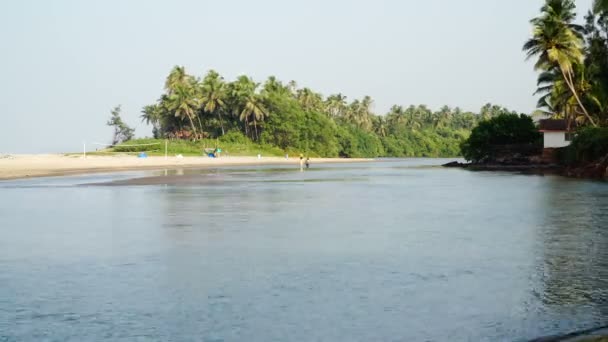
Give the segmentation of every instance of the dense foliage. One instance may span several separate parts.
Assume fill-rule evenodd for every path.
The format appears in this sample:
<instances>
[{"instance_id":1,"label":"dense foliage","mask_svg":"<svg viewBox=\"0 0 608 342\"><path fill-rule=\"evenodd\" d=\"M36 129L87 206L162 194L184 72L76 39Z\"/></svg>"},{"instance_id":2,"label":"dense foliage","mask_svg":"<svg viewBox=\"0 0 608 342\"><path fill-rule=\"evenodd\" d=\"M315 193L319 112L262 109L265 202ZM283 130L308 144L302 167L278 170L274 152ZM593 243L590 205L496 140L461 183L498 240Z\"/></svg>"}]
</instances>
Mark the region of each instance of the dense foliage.
<instances>
[{"instance_id":1,"label":"dense foliage","mask_svg":"<svg viewBox=\"0 0 608 342\"><path fill-rule=\"evenodd\" d=\"M496 158L502 147L509 146L513 149L519 151L530 149L540 145L541 137L531 117L526 115L507 114L503 114L488 120L484 121L474 128L470 136L461 146L462 153L465 158L474 162L484 162L491 161Z\"/></svg>"},{"instance_id":2,"label":"dense foliage","mask_svg":"<svg viewBox=\"0 0 608 342\"><path fill-rule=\"evenodd\" d=\"M596 161L608 156L608 128L602 127L588 127L577 132L577 134L572 141L571 145L561 151L560 156L561 161L569 165L583 164Z\"/></svg>"},{"instance_id":3,"label":"dense foliage","mask_svg":"<svg viewBox=\"0 0 608 342\"><path fill-rule=\"evenodd\" d=\"M581 125L599 126L608 124L608 52L608 0L595 0L594 12L587 12L585 26L574 23L576 17L574 0L546 0L539 16L531 20L533 31L532 37L525 43L524 48L529 58L536 58L535 69L540 71L538 79L538 89L536 93L541 95L538 102L538 114L556 118L563 118Z\"/></svg>"},{"instance_id":4,"label":"dense foliage","mask_svg":"<svg viewBox=\"0 0 608 342\"><path fill-rule=\"evenodd\" d=\"M345 95L336 94L325 97L307 88L298 88L294 80L286 84L271 76L263 84L257 83L247 76L241 76L232 82L227 82L216 72L211 70L201 79L187 74L183 67L175 67L166 79L164 92L155 104L143 108L142 120L152 125L155 138L197 141L203 139L210 139L242 133L242 143L276 147L286 152L304 152L311 155L327 157L430 156L456 156L460 154L459 145L478 122L510 111L499 106L488 104L477 114L445 106L438 111L433 111L423 105L406 107L394 106L386 115L377 115L372 112L373 100L368 96L348 102Z\"/></svg>"}]
</instances>

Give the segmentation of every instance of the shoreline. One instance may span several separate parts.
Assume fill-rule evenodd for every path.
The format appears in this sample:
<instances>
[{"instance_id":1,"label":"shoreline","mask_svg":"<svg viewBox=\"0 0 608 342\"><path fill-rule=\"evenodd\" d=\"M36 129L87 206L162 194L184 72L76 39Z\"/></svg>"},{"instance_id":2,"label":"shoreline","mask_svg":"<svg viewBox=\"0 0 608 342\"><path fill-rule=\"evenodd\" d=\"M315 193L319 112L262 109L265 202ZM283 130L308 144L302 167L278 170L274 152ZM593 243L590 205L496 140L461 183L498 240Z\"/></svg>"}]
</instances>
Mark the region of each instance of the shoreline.
<instances>
[{"instance_id":1,"label":"shoreline","mask_svg":"<svg viewBox=\"0 0 608 342\"><path fill-rule=\"evenodd\" d=\"M82 156L69 156L57 154L48 154L44 155L13 155L0 159L0 181L45 177L55 177L96 173L147 170L157 170L167 168L196 168L256 165L292 165L299 168L299 158L267 157L258 158L254 157L223 157L219 158L197 157L188 157L178 158L173 156L168 158L155 156L144 158L138 158L134 156L87 156L85 160ZM310 158L311 164L346 163L371 162L375 159L357 158Z\"/></svg>"},{"instance_id":2,"label":"shoreline","mask_svg":"<svg viewBox=\"0 0 608 342\"><path fill-rule=\"evenodd\" d=\"M575 167L568 167L556 164L519 163L469 163L451 162L441 166L448 168L459 168L474 171L487 171L492 172L496 171L511 172L516 172L524 174L555 175L570 178L604 180L608 180L608 168L599 163L591 163L587 165Z\"/></svg>"}]
</instances>

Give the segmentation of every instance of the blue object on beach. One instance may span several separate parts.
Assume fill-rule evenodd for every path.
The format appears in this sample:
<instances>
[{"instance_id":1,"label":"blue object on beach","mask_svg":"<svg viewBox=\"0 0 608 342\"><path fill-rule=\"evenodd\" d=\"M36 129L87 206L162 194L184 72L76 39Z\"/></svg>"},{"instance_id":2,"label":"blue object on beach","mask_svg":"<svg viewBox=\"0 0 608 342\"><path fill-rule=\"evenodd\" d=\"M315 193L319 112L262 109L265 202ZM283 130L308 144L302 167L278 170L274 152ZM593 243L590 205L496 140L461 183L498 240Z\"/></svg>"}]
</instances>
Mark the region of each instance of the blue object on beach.
<instances>
[{"instance_id":1,"label":"blue object on beach","mask_svg":"<svg viewBox=\"0 0 608 342\"><path fill-rule=\"evenodd\" d=\"M213 153L209 153L208 156L208 157L213 158L215 158L215 155Z\"/></svg>"},{"instance_id":2,"label":"blue object on beach","mask_svg":"<svg viewBox=\"0 0 608 342\"><path fill-rule=\"evenodd\" d=\"M147 158L147 154L144 152L142 152L138 154L138 158Z\"/></svg>"}]
</instances>

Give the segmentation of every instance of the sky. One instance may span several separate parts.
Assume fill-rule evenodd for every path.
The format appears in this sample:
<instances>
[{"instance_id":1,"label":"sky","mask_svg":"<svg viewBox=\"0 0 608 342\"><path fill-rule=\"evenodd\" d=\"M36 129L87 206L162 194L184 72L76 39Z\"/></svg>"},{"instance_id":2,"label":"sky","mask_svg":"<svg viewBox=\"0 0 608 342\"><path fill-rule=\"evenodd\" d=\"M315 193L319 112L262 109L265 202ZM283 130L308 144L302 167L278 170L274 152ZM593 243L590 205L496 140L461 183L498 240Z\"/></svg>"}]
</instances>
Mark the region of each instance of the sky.
<instances>
[{"instance_id":1,"label":"sky","mask_svg":"<svg viewBox=\"0 0 608 342\"><path fill-rule=\"evenodd\" d=\"M341 92L351 100L369 94L375 101L375 112L384 113L393 105L425 104L434 109L447 105L477 112L488 101L525 113L533 112L536 74L520 48L531 33L529 19L537 15L544 0L312 0L302 1L280 0L115 0L93 1L70 0L0 1L0 153L49 153L81 150L84 142L109 142L113 131L105 125L113 106L122 105L124 121L136 128L137 136L151 136L151 128L140 121L141 107L154 102L161 94L165 78L174 65L183 65L190 74L201 76L212 68L229 80L245 73L260 82L272 75L286 82L290 80L326 95ZM581 15L590 8L592 0L577 0L578 11Z\"/></svg>"}]
</instances>

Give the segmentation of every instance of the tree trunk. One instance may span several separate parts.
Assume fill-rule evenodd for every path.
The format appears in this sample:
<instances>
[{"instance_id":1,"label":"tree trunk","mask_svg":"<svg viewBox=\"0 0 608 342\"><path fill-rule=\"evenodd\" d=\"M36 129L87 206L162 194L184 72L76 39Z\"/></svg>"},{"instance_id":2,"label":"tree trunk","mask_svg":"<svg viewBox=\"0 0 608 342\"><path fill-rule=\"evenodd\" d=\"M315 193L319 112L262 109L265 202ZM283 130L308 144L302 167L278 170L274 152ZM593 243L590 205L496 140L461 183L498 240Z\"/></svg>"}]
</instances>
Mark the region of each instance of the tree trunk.
<instances>
[{"instance_id":1,"label":"tree trunk","mask_svg":"<svg viewBox=\"0 0 608 342\"><path fill-rule=\"evenodd\" d=\"M248 117L245 117L245 134L248 138L249 137L248 134Z\"/></svg>"},{"instance_id":2,"label":"tree trunk","mask_svg":"<svg viewBox=\"0 0 608 342\"><path fill-rule=\"evenodd\" d=\"M186 116L188 117L191 124L191 127L193 131L193 134L196 134L196 128L193 121L191 116L189 115Z\"/></svg>"},{"instance_id":3,"label":"tree trunk","mask_svg":"<svg viewBox=\"0 0 608 342\"><path fill-rule=\"evenodd\" d=\"M197 115L197 117L200 129L200 133L201 135L200 137L202 140L204 131L203 129L202 122L199 115Z\"/></svg>"},{"instance_id":4,"label":"tree trunk","mask_svg":"<svg viewBox=\"0 0 608 342\"><path fill-rule=\"evenodd\" d=\"M255 137L256 141L259 141L259 139L257 127L257 122L255 118L254 117L253 124L254 122Z\"/></svg>"},{"instance_id":5,"label":"tree trunk","mask_svg":"<svg viewBox=\"0 0 608 342\"><path fill-rule=\"evenodd\" d=\"M222 115L221 114L221 110L218 110L218 115L220 122L221 129L222 135L222 137L225 133L224 128Z\"/></svg>"},{"instance_id":6,"label":"tree trunk","mask_svg":"<svg viewBox=\"0 0 608 342\"><path fill-rule=\"evenodd\" d=\"M572 93L584 114L594 127L597 127L597 125L587 111L579 97L574 87L572 76L570 72L566 73L564 69L560 67L563 76L566 83L568 87Z\"/></svg>"}]
</instances>

